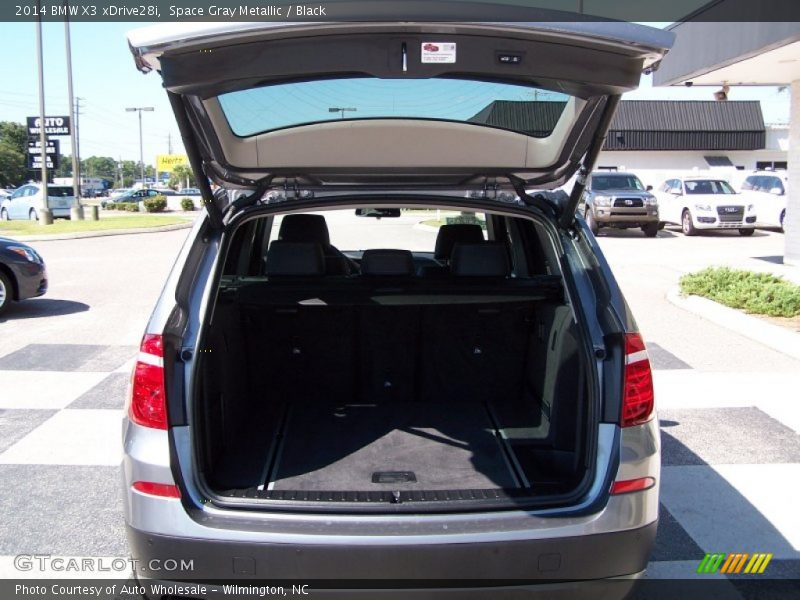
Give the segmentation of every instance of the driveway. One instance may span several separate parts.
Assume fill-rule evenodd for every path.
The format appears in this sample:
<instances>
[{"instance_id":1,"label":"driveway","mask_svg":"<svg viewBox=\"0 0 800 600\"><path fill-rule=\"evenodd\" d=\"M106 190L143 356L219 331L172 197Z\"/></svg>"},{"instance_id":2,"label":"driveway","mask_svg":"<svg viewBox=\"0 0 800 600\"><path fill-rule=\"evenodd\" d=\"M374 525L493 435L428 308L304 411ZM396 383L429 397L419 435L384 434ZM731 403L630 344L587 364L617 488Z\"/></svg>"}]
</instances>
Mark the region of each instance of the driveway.
<instances>
[{"instance_id":1,"label":"driveway","mask_svg":"<svg viewBox=\"0 0 800 600\"><path fill-rule=\"evenodd\" d=\"M665 294L683 272L714 264L751 267L781 253L783 236L769 232L744 239L735 234L687 238L667 230L652 240L633 232L603 234L599 237L648 343L654 368L663 439L662 516L649 577L690 578L706 552L773 552L770 573L800 577L800 436L800 413L796 397L800 384L799 362L685 312L666 301ZM5 482L0 491L0 577L20 577L12 562L17 553L112 557L127 555L119 498L120 422L130 367L149 313L187 231L35 243L47 262L52 286L46 297L17 305L0 324L0 477ZM434 233L414 229L412 245L433 248Z\"/></svg>"}]
</instances>

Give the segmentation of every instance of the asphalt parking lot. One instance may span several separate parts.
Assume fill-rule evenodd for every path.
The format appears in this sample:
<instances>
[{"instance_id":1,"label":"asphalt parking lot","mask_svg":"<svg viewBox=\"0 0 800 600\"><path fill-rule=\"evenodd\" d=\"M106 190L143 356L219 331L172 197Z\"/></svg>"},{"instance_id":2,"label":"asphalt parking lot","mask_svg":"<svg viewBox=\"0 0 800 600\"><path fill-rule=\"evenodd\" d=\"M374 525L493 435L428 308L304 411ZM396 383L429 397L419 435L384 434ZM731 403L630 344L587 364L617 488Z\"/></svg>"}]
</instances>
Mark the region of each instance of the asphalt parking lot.
<instances>
[{"instance_id":1,"label":"asphalt parking lot","mask_svg":"<svg viewBox=\"0 0 800 600\"><path fill-rule=\"evenodd\" d=\"M772 552L771 575L800 578L800 419L800 362L681 309L665 299L682 273L717 264L790 272L773 258L782 254L782 234L760 231L749 239L726 233L689 238L668 229L648 240L638 231L601 233L599 238L647 341L654 368L663 442L662 509L658 538L648 576L656 578L691 578L705 552ZM47 296L17 305L0 322L0 499L0 578L25 576L14 568L13 557L19 554L113 557L127 555L119 498L120 421L128 375L147 317L187 232L181 231L33 243L47 263L51 286ZM418 242L433 241L435 233L420 232Z\"/></svg>"}]
</instances>

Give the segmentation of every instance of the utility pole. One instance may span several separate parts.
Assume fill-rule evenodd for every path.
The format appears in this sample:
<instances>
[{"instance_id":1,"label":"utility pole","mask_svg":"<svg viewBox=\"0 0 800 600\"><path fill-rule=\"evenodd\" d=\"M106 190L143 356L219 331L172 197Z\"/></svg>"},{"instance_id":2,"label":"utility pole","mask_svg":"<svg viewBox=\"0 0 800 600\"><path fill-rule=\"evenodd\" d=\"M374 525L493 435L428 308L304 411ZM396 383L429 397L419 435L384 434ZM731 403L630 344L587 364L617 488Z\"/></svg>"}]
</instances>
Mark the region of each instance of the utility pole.
<instances>
[{"instance_id":1,"label":"utility pole","mask_svg":"<svg viewBox=\"0 0 800 600\"><path fill-rule=\"evenodd\" d=\"M145 167L143 159L143 144L142 121L142 111L147 111L149 112L154 111L154 107L127 107L125 112L138 112L139 124L140 159L140 163L142 187L145 185Z\"/></svg>"},{"instance_id":2,"label":"utility pole","mask_svg":"<svg viewBox=\"0 0 800 600\"><path fill-rule=\"evenodd\" d=\"M76 131L75 129L77 121L75 109L73 86L70 28L69 21L69 5L68 0L65 0L64 5L66 9L64 22L65 30L65 48L67 67L67 77L69 101L69 109L71 117L71 140L73 187L74 204L71 208L71 218L75 220L84 220L84 212L81 204L80 167L77 154Z\"/></svg>"},{"instance_id":3,"label":"utility pole","mask_svg":"<svg viewBox=\"0 0 800 600\"><path fill-rule=\"evenodd\" d=\"M168 154L172 155L173 151L171 132L168 132L168 137L167 135L168 141Z\"/></svg>"},{"instance_id":4,"label":"utility pole","mask_svg":"<svg viewBox=\"0 0 800 600\"><path fill-rule=\"evenodd\" d=\"M46 155L47 143L45 112L44 79L43 70L42 22L41 0L37 0L37 25L36 32L39 102L39 114L40 118L39 127L40 131L41 161L41 177L42 199L43 206L38 212L41 225L48 225L53 223L52 213L49 208L48 201L48 194L47 153Z\"/></svg>"},{"instance_id":5,"label":"utility pole","mask_svg":"<svg viewBox=\"0 0 800 600\"><path fill-rule=\"evenodd\" d=\"M81 102L86 99L79 97L75 97L75 129L76 151L78 160L79 172L81 169L81 163L80 159L81 155L80 146L80 135L79 118L81 114Z\"/></svg>"}]
</instances>

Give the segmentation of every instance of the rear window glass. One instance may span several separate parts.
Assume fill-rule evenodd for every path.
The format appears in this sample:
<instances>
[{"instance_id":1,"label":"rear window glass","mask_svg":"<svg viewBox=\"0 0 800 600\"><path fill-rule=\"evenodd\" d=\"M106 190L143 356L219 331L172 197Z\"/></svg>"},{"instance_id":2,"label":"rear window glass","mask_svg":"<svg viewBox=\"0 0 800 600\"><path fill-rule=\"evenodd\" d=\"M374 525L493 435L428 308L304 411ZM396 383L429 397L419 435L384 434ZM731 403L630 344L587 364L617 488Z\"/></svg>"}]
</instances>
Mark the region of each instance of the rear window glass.
<instances>
[{"instance_id":1,"label":"rear window glass","mask_svg":"<svg viewBox=\"0 0 800 600\"><path fill-rule=\"evenodd\" d=\"M73 196L73 188L64 186L48 186L48 196Z\"/></svg>"},{"instance_id":2,"label":"rear window glass","mask_svg":"<svg viewBox=\"0 0 800 600\"><path fill-rule=\"evenodd\" d=\"M241 137L294 126L345 119L400 118L429 119L466 122L512 130L536 137L546 137L551 134L569 97L565 94L514 84L454 79L406 79L348 78L278 84L228 93L217 97L233 133Z\"/></svg>"},{"instance_id":3,"label":"rear window glass","mask_svg":"<svg viewBox=\"0 0 800 600\"><path fill-rule=\"evenodd\" d=\"M453 210L403 208L399 217L388 217L380 218L361 216L356 216L354 209L334 210L308 214L319 214L325 217L331 245L343 251L357 252L369 249L392 248L409 250L413 252L433 253L439 228L443 225L454 224L474 224L480 226L486 238L486 217L484 213L461 212ZM274 220L270 240L280 239L281 225L284 217L280 216Z\"/></svg>"}]
</instances>

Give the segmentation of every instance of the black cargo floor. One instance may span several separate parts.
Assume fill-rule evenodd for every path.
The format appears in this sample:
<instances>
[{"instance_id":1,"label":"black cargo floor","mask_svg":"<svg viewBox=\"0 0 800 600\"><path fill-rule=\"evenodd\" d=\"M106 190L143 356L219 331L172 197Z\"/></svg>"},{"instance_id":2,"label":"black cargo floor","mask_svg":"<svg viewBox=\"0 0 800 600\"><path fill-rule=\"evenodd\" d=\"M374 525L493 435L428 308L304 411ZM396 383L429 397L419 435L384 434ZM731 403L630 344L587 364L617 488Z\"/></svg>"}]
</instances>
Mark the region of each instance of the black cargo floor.
<instances>
[{"instance_id":1,"label":"black cargo floor","mask_svg":"<svg viewBox=\"0 0 800 600\"><path fill-rule=\"evenodd\" d=\"M442 405L417 403L392 403L377 405L349 405L333 407L295 405L287 416L267 477L266 489L278 490L331 491L492 489L520 487L485 406L481 404Z\"/></svg>"}]
</instances>

